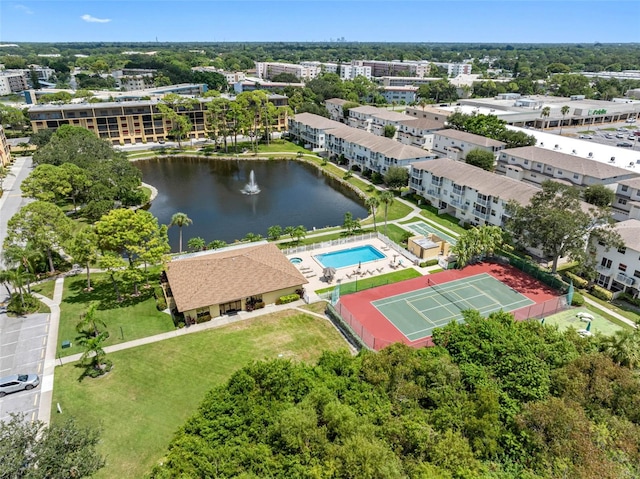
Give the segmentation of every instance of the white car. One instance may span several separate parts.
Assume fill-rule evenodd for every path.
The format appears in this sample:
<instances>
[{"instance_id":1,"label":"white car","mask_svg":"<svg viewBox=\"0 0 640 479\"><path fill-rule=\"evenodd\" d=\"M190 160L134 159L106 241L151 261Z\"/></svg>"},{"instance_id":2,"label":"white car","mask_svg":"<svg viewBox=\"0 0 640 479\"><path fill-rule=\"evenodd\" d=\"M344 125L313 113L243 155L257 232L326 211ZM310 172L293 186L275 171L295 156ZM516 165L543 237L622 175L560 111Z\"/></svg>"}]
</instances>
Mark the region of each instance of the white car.
<instances>
[{"instance_id":1,"label":"white car","mask_svg":"<svg viewBox=\"0 0 640 479\"><path fill-rule=\"evenodd\" d=\"M582 134L578 137L581 139L593 139L593 136L591 135L586 134Z\"/></svg>"},{"instance_id":2,"label":"white car","mask_svg":"<svg viewBox=\"0 0 640 479\"><path fill-rule=\"evenodd\" d=\"M636 121L636 119L634 118L630 118L626 120L626 123L635 123Z\"/></svg>"}]
</instances>

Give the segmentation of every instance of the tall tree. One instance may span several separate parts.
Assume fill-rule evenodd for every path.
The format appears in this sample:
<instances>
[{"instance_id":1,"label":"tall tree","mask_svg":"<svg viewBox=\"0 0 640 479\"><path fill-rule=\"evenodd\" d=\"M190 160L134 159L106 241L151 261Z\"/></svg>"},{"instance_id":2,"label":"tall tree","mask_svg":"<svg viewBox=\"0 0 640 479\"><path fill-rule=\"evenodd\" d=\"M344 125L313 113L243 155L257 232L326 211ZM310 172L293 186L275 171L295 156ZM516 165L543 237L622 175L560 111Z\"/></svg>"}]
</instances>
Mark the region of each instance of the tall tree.
<instances>
[{"instance_id":1,"label":"tall tree","mask_svg":"<svg viewBox=\"0 0 640 479\"><path fill-rule=\"evenodd\" d=\"M387 224L388 212L389 206L393 204L395 198L392 192L387 190L382 192L379 196L380 203L384 205L384 213L385 231L385 235L388 236L387 228Z\"/></svg>"},{"instance_id":2,"label":"tall tree","mask_svg":"<svg viewBox=\"0 0 640 479\"><path fill-rule=\"evenodd\" d=\"M466 163L483 169L487 171L493 172L495 168L495 157L493 152L485 150L479 148L475 148L468 153L465 159Z\"/></svg>"},{"instance_id":3,"label":"tall tree","mask_svg":"<svg viewBox=\"0 0 640 479\"><path fill-rule=\"evenodd\" d=\"M379 199L378 198L374 196L369 196L365 201L365 205L373 216L374 224L374 231L377 231L376 218L377 208L379 207L380 203Z\"/></svg>"},{"instance_id":4,"label":"tall tree","mask_svg":"<svg viewBox=\"0 0 640 479\"><path fill-rule=\"evenodd\" d=\"M542 190L534 195L528 204L524 206L512 200L507 206L507 210L511 217L506 226L521 245L539 249L548 257L553 258L552 273L557 272L558 260L565 255L574 260L581 260L584 264L588 263L587 247L590 237L595 237L606 244L612 246L621 246L621 238L613 229L611 225L613 221L609 209L590 206L580 201L580 193L577 188L546 180L542 185Z\"/></svg>"},{"instance_id":5,"label":"tall tree","mask_svg":"<svg viewBox=\"0 0 640 479\"><path fill-rule=\"evenodd\" d=\"M567 105L563 105L560 110L563 118L561 125L560 132L560 136L562 133L562 129L564 125L564 121L565 117L570 111L570 107Z\"/></svg>"},{"instance_id":6,"label":"tall tree","mask_svg":"<svg viewBox=\"0 0 640 479\"><path fill-rule=\"evenodd\" d=\"M176 212L178 213L173 214L169 226L177 226L179 229L179 252L182 253L182 229L184 226L188 226L194 222L185 214L181 212Z\"/></svg>"},{"instance_id":7,"label":"tall tree","mask_svg":"<svg viewBox=\"0 0 640 479\"><path fill-rule=\"evenodd\" d=\"M383 176L385 184L390 188L394 189L398 189L402 187L407 186L409 175L407 168L400 166L390 166L387 170Z\"/></svg>"},{"instance_id":8,"label":"tall tree","mask_svg":"<svg viewBox=\"0 0 640 479\"><path fill-rule=\"evenodd\" d=\"M30 244L45 253L49 262L50 272L55 272L55 267L53 261L53 251L61 251L66 242L71 238L72 222L58 206L44 201L35 201L25 206L9 220L7 228L7 237L5 241L5 247L12 245Z\"/></svg>"},{"instance_id":9,"label":"tall tree","mask_svg":"<svg viewBox=\"0 0 640 479\"><path fill-rule=\"evenodd\" d=\"M195 107L196 101L192 99L183 97L177 94L171 93L164 96L161 102L156 105L159 115L165 120L170 122L171 126L171 133L178 142L179 147L181 148L183 139L191 132L193 125L188 116L188 112Z\"/></svg>"},{"instance_id":10,"label":"tall tree","mask_svg":"<svg viewBox=\"0 0 640 479\"><path fill-rule=\"evenodd\" d=\"M91 265L98 260L98 238L93 228L89 227L86 227L75 234L69 246L69 251L74 261L85 266L87 279L86 291L92 291L90 271Z\"/></svg>"},{"instance_id":11,"label":"tall tree","mask_svg":"<svg viewBox=\"0 0 640 479\"><path fill-rule=\"evenodd\" d=\"M605 185L597 184L595 185L591 185L585 188L583 192L584 201L593 205L600 207L610 207L615 199L615 195L614 191L608 188Z\"/></svg>"},{"instance_id":12,"label":"tall tree","mask_svg":"<svg viewBox=\"0 0 640 479\"><path fill-rule=\"evenodd\" d=\"M550 115L551 109L549 106L542 107L540 115L543 120L542 130L543 129L544 129L546 124L545 121Z\"/></svg>"}]
</instances>

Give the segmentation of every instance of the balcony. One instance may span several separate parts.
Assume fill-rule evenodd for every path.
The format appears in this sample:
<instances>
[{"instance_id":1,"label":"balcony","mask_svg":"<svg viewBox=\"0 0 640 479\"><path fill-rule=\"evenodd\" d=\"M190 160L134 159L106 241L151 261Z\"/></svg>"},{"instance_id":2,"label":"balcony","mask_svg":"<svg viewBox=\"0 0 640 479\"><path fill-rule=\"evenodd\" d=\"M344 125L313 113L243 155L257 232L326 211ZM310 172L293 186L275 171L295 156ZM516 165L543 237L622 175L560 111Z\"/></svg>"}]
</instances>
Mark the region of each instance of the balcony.
<instances>
[{"instance_id":1,"label":"balcony","mask_svg":"<svg viewBox=\"0 0 640 479\"><path fill-rule=\"evenodd\" d=\"M440 195L440 189L438 188L431 188L427 190L427 194L428 194L435 197L439 197Z\"/></svg>"},{"instance_id":2,"label":"balcony","mask_svg":"<svg viewBox=\"0 0 640 479\"><path fill-rule=\"evenodd\" d=\"M442 180L442 179L437 180L433 178L431 180L431 184L438 187L442 186L443 181Z\"/></svg>"},{"instance_id":3,"label":"balcony","mask_svg":"<svg viewBox=\"0 0 640 479\"><path fill-rule=\"evenodd\" d=\"M616 281L617 281L627 286L633 286L635 282L635 278L627 276L625 273L619 272L616 276Z\"/></svg>"},{"instance_id":4,"label":"balcony","mask_svg":"<svg viewBox=\"0 0 640 479\"><path fill-rule=\"evenodd\" d=\"M476 209L475 208L472 212L473 215L479 218L486 220L488 220L490 216L490 212L484 213Z\"/></svg>"},{"instance_id":5,"label":"balcony","mask_svg":"<svg viewBox=\"0 0 640 479\"><path fill-rule=\"evenodd\" d=\"M607 266L599 265L596 267L596 271L600 274L607 277L611 276L612 273L611 266Z\"/></svg>"},{"instance_id":6,"label":"balcony","mask_svg":"<svg viewBox=\"0 0 640 479\"><path fill-rule=\"evenodd\" d=\"M487 207L490 206L491 200L489 199L484 200L484 199L477 198L476 201L477 204Z\"/></svg>"},{"instance_id":7,"label":"balcony","mask_svg":"<svg viewBox=\"0 0 640 479\"><path fill-rule=\"evenodd\" d=\"M464 201L460 199L451 199L449 202L449 204L456 207L461 208L465 205Z\"/></svg>"}]
</instances>

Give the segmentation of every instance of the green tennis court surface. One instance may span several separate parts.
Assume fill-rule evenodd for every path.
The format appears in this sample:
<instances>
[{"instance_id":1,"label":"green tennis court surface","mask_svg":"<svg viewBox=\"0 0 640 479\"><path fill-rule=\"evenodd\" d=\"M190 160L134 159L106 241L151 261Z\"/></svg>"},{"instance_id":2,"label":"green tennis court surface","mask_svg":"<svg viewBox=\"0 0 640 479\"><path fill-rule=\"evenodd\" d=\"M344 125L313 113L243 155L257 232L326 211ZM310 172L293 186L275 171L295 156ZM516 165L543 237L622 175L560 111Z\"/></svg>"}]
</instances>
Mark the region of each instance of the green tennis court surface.
<instances>
[{"instance_id":1,"label":"green tennis court surface","mask_svg":"<svg viewBox=\"0 0 640 479\"><path fill-rule=\"evenodd\" d=\"M462 322L462 311L468 309L478 310L483 316L499 310L512 311L533 304L534 302L488 274L481 274L441 284L429 285L425 276L425 288L372 302L372 305L412 342L431 335L434 328L444 326L453 320Z\"/></svg>"}]
</instances>

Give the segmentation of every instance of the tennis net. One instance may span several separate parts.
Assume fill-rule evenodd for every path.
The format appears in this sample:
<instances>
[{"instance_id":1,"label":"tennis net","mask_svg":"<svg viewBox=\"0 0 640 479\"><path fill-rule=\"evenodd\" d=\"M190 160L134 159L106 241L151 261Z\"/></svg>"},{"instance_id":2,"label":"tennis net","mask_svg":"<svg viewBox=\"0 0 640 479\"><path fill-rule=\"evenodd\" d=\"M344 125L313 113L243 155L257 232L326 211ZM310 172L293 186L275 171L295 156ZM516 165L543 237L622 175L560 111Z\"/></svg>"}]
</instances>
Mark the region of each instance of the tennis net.
<instances>
[{"instance_id":1,"label":"tennis net","mask_svg":"<svg viewBox=\"0 0 640 479\"><path fill-rule=\"evenodd\" d=\"M444 298L450 303L454 305L461 311L469 309L474 309L469 303L458 296L453 297L441 290L439 286L436 287L436 283L429 278L427 278L427 284L431 289Z\"/></svg>"}]
</instances>

